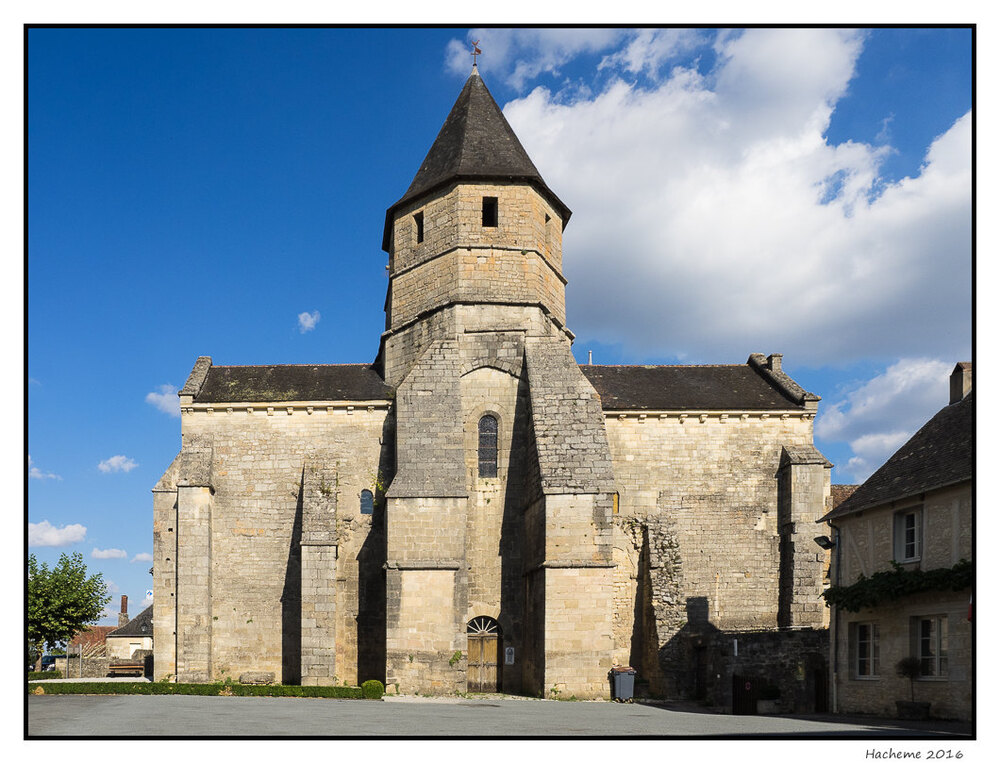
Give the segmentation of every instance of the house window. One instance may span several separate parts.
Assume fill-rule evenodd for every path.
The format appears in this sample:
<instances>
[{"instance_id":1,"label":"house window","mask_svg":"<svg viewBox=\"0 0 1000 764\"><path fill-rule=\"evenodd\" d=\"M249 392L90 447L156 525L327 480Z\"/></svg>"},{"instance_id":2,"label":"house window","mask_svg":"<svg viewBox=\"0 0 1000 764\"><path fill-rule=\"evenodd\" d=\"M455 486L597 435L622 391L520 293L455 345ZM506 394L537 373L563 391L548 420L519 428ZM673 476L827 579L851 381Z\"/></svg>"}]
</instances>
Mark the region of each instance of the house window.
<instances>
[{"instance_id":1,"label":"house window","mask_svg":"<svg viewBox=\"0 0 1000 764\"><path fill-rule=\"evenodd\" d=\"M424 214L420 212L413 216L415 226L416 238L416 243L422 243L424 239Z\"/></svg>"},{"instance_id":2,"label":"house window","mask_svg":"<svg viewBox=\"0 0 1000 764\"><path fill-rule=\"evenodd\" d=\"M879 676L879 632L877 623L852 623L850 632L852 659L855 678L873 678Z\"/></svg>"},{"instance_id":3,"label":"house window","mask_svg":"<svg viewBox=\"0 0 1000 764\"><path fill-rule=\"evenodd\" d=\"M485 415L479 420L478 431L478 473L480 478L497 478L498 430L498 421L493 415Z\"/></svg>"},{"instance_id":4,"label":"house window","mask_svg":"<svg viewBox=\"0 0 1000 764\"><path fill-rule=\"evenodd\" d=\"M894 526L893 530L894 538L894 559L898 562L918 561L920 557L922 536L921 529L921 512L919 508L896 513L893 518Z\"/></svg>"},{"instance_id":5,"label":"house window","mask_svg":"<svg viewBox=\"0 0 1000 764\"><path fill-rule=\"evenodd\" d=\"M373 515L373 493L369 490L366 489L361 492L360 501L360 512L364 515Z\"/></svg>"},{"instance_id":6,"label":"house window","mask_svg":"<svg viewBox=\"0 0 1000 764\"><path fill-rule=\"evenodd\" d=\"M916 643L914 651L920 661L920 673L922 677L947 677L947 616L943 616L919 617L913 619L911 629L912 637Z\"/></svg>"},{"instance_id":7,"label":"house window","mask_svg":"<svg viewBox=\"0 0 1000 764\"><path fill-rule=\"evenodd\" d=\"M483 197L482 214L482 223L483 227L498 227L498 197Z\"/></svg>"}]
</instances>

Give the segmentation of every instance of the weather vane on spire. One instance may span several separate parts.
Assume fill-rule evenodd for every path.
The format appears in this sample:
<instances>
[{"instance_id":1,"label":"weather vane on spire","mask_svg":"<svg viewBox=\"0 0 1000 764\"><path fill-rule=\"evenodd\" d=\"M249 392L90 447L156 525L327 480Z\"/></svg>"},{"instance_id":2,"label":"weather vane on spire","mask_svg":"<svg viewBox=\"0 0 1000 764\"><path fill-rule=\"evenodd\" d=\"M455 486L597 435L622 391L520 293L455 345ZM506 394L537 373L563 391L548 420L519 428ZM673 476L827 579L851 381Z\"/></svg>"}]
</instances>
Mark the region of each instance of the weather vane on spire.
<instances>
[{"instance_id":1,"label":"weather vane on spire","mask_svg":"<svg viewBox=\"0 0 1000 764\"><path fill-rule=\"evenodd\" d=\"M471 55L473 56L474 62L474 66L478 65L477 64L477 56L482 54L481 50L478 46L480 41L478 40L472 43L473 50Z\"/></svg>"}]
</instances>

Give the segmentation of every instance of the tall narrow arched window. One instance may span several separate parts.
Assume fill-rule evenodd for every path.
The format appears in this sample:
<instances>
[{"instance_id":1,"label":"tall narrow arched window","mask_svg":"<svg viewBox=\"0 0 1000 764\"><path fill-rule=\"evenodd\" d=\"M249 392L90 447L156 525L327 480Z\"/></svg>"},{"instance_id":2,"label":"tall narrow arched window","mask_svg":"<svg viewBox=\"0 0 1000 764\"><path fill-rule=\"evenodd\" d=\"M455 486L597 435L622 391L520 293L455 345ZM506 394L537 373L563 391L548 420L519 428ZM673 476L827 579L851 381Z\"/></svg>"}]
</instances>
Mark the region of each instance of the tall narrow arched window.
<instances>
[{"instance_id":1,"label":"tall narrow arched window","mask_svg":"<svg viewBox=\"0 0 1000 764\"><path fill-rule=\"evenodd\" d=\"M498 430L498 420L493 415L485 415L479 420L478 431L478 473L480 478L492 478L497 477Z\"/></svg>"},{"instance_id":2,"label":"tall narrow arched window","mask_svg":"<svg viewBox=\"0 0 1000 764\"><path fill-rule=\"evenodd\" d=\"M373 493L366 489L361 492L360 499L360 513L369 515L373 514Z\"/></svg>"}]
</instances>

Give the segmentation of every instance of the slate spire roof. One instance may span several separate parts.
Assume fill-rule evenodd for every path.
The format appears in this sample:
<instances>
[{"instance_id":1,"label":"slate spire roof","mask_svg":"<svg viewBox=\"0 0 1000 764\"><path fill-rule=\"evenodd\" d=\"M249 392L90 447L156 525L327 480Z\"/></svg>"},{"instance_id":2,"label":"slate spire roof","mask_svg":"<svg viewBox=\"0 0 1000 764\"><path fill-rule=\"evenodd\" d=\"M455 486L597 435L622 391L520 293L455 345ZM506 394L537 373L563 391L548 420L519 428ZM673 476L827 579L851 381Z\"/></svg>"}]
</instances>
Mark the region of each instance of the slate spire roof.
<instances>
[{"instance_id":1,"label":"slate spire roof","mask_svg":"<svg viewBox=\"0 0 1000 764\"><path fill-rule=\"evenodd\" d=\"M474 66L463 88L404 196L387 211L383 248L388 251L392 219L396 209L453 181L508 180L526 182L535 186L558 211L564 226L572 213L547 186Z\"/></svg>"}]
</instances>

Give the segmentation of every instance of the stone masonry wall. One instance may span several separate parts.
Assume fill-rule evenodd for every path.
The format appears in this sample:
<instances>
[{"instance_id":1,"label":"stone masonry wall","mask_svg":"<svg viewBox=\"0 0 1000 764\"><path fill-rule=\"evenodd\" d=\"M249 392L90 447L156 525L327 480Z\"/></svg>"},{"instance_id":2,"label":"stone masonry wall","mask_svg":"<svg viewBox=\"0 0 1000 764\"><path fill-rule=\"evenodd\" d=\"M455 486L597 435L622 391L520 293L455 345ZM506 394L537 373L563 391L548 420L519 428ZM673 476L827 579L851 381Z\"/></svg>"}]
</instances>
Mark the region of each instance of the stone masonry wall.
<instances>
[{"instance_id":1,"label":"stone masonry wall","mask_svg":"<svg viewBox=\"0 0 1000 764\"><path fill-rule=\"evenodd\" d=\"M655 619L657 647L668 646L688 621L691 605L716 629L777 628L779 589L778 473L783 445L812 445L811 415L749 414L744 417L740 412L675 414L640 414L607 414L605 422L620 496L614 543L619 564L616 572L615 661L623 664L649 654L648 630L643 630L644 621ZM661 658L668 663L645 678L669 695L684 689L670 684L670 649ZM640 564L642 548L630 526L647 532L650 562L660 558L660 567L645 571ZM635 601L645 576L651 599L647 607ZM821 493L813 499L815 520L824 513L824 497Z\"/></svg>"},{"instance_id":2,"label":"stone masonry wall","mask_svg":"<svg viewBox=\"0 0 1000 764\"><path fill-rule=\"evenodd\" d=\"M478 248L464 247L446 251L434 259L395 276L392 287L391 329L397 329L411 322L421 314L453 302L484 303L541 304L561 323L565 323L565 284L536 251L500 247Z\"/></svg>"},{"instance_id":3,"label":"stone masonry wall","mask_svg":"<svg viewBox=\"0 0 1000 764\"><path fill-rule=\"evenodd\" d=\"M466 642L464 624L455 619L456 613L462 609L462 594L459 590L456 570L438 569L389 569L389 626L387 644L388 662L386 680L390 692L433 694L451 694L464 691L466 686L466 662L462 657Z\"/></svg>"},{"instance_id":4,"label":"stone masonry wall","mask_svg":"<svg viewBox=\"0 0 1000 764\"><path fill-rule=\"evenodd\" d=\"M181 682L209 682L213 676L212 650L213 614L214 607L212 574L215 568L212 558L212 540L213 498L209 486L178 486L178 517L177 602L177 680Z\"/></svg>"},{"instance_id":5,"label":"stone masonry wall","mask_svg":"<svg viewBox=\"0 0 1000 764\"><path fill-rule=\"evenodd\" d=\"M455 184L431 198L425 198L399 209L394 220L390 269L394 273L424 262L460 242L464 245L479 247L505 246L534 251L546 260L557 273L561 270L562 221L554 210L536 190L522 183ZM498 227L482 227L482 197L496 197L498 201ZM418 211L424 214L424 241L418 244L414 216Z\"/></svg>"},{"instance_id":6,"label":"stone masonry wall","mask_svg":"<svg viewBox=\"0 0 1000 764\"><path fill-rule=\"evenodd\" d=\"M300 647L301 683L307 685L333 685L336 679L337 633L336 627L337 593L337 494L336 490L337 474L332 466L308 464L304 467L301 493L302 515L302 528L300 546L300 620L301 628Z\"/></svg>"},{"instance_id":7,"label":"stone masonry wall","mask_svg":"<svg viewBox=\"0 0 1000 764\"><path fill-rule=\"evenodd\" d=\"M780 694L775 703L777 713L815 713L829 710L827 672L828 633L826 629L719 631L708 629L686 638L688 655L687 669L690 677L686 685L695 690L694 698L716 708L732 710L734 703L734 676L743 687L750 681L755 696L765 685L777 688Z\"/></svg>"},{"instance_id":8,"label":"stone masonry wall","mask_svg":"<svg viewBox=\"0 0 1000 764\"><path fill-rule=\"evenodd\" d=\"M829 469L825 460L817 450L786 447L783 452L781 469L779 473L779 520L781 573L780 577L778 626L821 628L827 626L829 613L822 596L826 583L826 571L829 560L829 552L820 548L815 542L817 525L815 508L817 497L822 497L824 505L830 494Z\"/></svg>"},{"instance_id":9,"label":"stone masonry wall","mask_svg":"<svg viewBox=\"0 0 1000 764\"><path fill-rule=\"evenodd\" d=\"M844 713L868 713L896 717L896 700L911 700L910 680L896 676L895 665L900 659L915 654L911 619L932 616L944 616L947 620L947 652L948 668L946 677L919 679L914 682L913 699L931 703L931 715L935 717L971 720L972 713L972 624L968 621L969 589L962 592L932 592L914 596L870 610L855 613L841 612L837 644L837 711ZM850 636L853 623L876 623L879 631L879 668L877 676L857 678L853 669Z\"/></svg>"},{"instance_id":10,"label":"stone masonry wall","mask_svg":"<svg viewBox=\"0 0 1000 764\"><path fill-rule=\"evenodd\" d=\"M611 599L612 571L610 567L547 567L544 571L544 595L545 697L609 698L609 673L612 662L612 624Z\"/></svg>"},{"instance_id":11,"label":"stone masonry wall","mask_svg":"<svg viewBox=\"0 0 1000 764\"><path fill-rule=\"evenodd\" d=\"M177 519L177 490L176 483L180 460L179 454L173 461L153 490L153 588L156 595L153 603L154 659L155 680L176 677L176 607Z\"/></svg>"},{"instance_id":12,"label":"stone masonry wall","mask_svg":"<svg viewBox=\"0 0 1000 764\"><path fill-rule=\"evenodd\" d=\"M381 445L387 426L387 403L327 406L324 402L301 402L277 406L247 405L186 406L181 418L185 442L212 443L211 554L186 545L181 537L177 597L182 615L186 599L199 597L211 603L195 606L199 617L211 619L197 627L211 633L209 681L250 671L270 671L287 681L299 681L302 631L301 590L302 491L305 465L322 465L333 473L338 510L336 580L337 681L357 681L359 612L358 559L372 525L372 515L360 515L360 494L363 489L376 491L384 459ZM189 650L179 629L179 665ZM195 575L198 564L210 560L210 570ZM155 624L158 645L165 625ZM193 560L184 562L185 549Z\"/></svg>"},{"instance_id":13,"label":"stone masonry wall","mask_svg":"<svg viewBox=\"0 0 1000 764\"><path fill-rule=\"evenodd\" d=\"M467 495L465 474L464 433L459 381L462 371L461 349L455 338L431 342L396 390L396 415L397 471L387 493L390 498L429 497L455 497ZM393 554L393 538L390 518L389 556Z\"/></svg>"}]
</instances>

